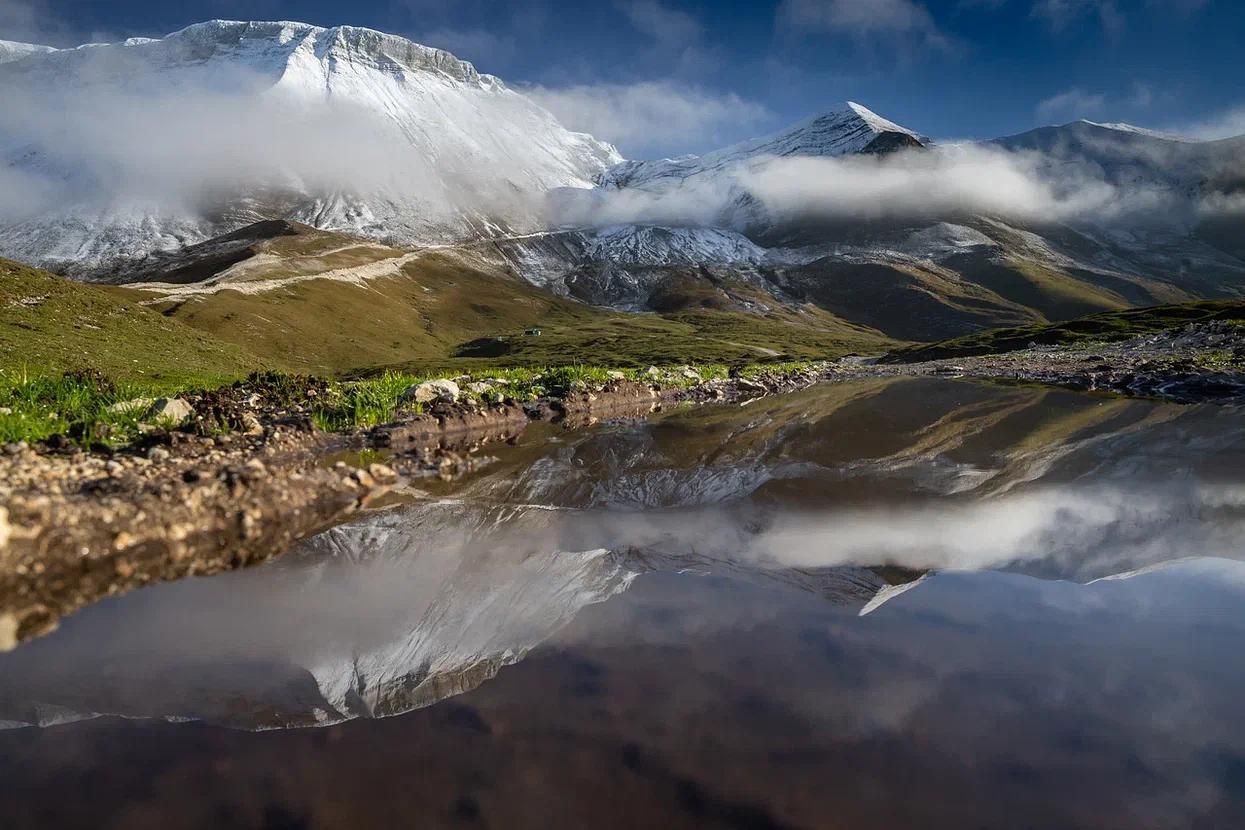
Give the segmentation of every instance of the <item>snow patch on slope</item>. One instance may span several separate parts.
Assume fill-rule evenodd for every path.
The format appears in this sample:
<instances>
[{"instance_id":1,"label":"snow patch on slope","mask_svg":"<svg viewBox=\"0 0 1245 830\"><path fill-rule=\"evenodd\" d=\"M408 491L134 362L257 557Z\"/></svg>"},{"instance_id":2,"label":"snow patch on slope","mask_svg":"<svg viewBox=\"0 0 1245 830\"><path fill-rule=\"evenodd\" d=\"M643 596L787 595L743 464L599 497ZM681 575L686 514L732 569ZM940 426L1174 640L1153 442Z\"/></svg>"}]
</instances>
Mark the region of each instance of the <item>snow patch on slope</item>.
<instances>
[{"instance_id":1,"label":"snow patch on slope","mask_svg":"<svg viewBox=\"0 0 1245 830\"><path fill-rule=\"evenodd\" d=\"M0 40L0 64L20 60L31 55L48 53L57 51L54 47L4 40Z\"/></svg>"}]
</instances>

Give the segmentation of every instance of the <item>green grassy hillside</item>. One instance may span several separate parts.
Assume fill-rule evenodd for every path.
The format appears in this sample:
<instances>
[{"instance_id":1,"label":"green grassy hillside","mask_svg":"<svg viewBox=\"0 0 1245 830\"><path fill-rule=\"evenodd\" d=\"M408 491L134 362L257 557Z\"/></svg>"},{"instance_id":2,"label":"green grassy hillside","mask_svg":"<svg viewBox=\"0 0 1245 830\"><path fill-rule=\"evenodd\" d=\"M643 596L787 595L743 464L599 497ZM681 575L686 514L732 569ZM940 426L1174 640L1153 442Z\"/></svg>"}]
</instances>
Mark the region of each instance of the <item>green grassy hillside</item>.
<instances>
[{"instance_id":1,"label":"green grassy hillside","mask_svg":"<svg viewBox=\"0 0 1245 830\"><path fill-rule=\"evenodd\" d=\"M86 369L99 370L118 380L136 379L171 380L196 379L226 381L260 368L262 362L239 347L138 304L134 293L74 282L0 258L0 370L9 375L24 372L48 373Z\"/></svg>"},{"instance_id":2,"label":"green grassy hillside","mask_svg":"<svg viewBox=\"0 0 1245 830\"><path fill-rule=\"evenodd\" d=\"M488 265L450 254L428 253L404 264L399 271L358 282L302 276L268 290L255 292L227 289L193 295L167 295L155 306L175 320L240 347L279 368L323 374L351 373L384 367L531 366L584 364L633 365L687 361L734 363L785 356L813 359L860 351L881 351L894 342L871 329L849 324L822 309L777 309L766 315L700 308L657 314L634 314L605 310L552 295ZM282 273L271 269L265 279L282 279ZM542 330L538 337L523 334L532 327Z\"/></svg>"}]
</instances>

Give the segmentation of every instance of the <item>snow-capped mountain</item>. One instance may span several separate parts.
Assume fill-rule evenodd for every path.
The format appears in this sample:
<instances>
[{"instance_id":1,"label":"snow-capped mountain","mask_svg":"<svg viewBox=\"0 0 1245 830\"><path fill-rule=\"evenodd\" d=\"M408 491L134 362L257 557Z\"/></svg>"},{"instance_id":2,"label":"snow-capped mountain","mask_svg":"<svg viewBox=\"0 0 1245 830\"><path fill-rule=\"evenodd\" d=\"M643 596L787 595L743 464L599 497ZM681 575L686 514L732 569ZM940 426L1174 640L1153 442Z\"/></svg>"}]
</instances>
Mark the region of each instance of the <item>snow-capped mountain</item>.
<instances>
[{"instance_id":1,"label":"snow-capped mountain","mask_svg":"<svg viewBox=\"0 0 1245 830\"><path fill-rule=\"evenodd\" d=\"M621 158L611 146L562 127L552 115L518 92L448 53L375 31L349 27L325 29L304 24L210 21L161 38L46 52L28 51L0 66L0 103L11 116L0 123L0 168L7 168L12 199L0 201L0 254L82 273L203 240L257 220L282 218L405 244L444 243L485 234L540 230L543 193L555 187L585 188Z\"/></svg>"},{"instance_id":2,"label":"snow-capped mountain","mask_svg":"<svg viewBox=\"0 0 1245 830\"><path fill-rule=\"evenodd\" d=\"M1023 304L1038 319L1183 298L1229 296L1245 292L1245 248L1240 231L1245 200L1245 138L1206 142L1171 136L1128 125L1076 122L988 142L940 147L855 103L777 134L695 157L649 162L625 162L606 172L599 189L555 192L553 214L589 238L566 259L565 231L556 246L532 238L507 251L514 268L540 285L590 287L588 300L628 308L644 308L672 265L730 265L739 276L768 287L779 299L812 299L857 320L860 309L830 301L826 290L845 280L868 280L871 289L856 292L862 302L884 273L914 305L908 313L937 323L931 328L893 330L894 335L919 338L1026 320ZM681 258L656 250L653 240L674 241L697 258ZM929 308L926 298L960 296L945 308ZM1052 276L1062 284L1035 306L1034 297L1050 290ZM897 297L884 291L869 302L897 303ZM1035 271L1049 275L1029 290ZM881 154L921 148L922 153Z\"/></svg>"},{"instance_id":3,"label":"snow-capped mountain","mask_svg":"<svg viewBox=\"0 0 1245 830\"><path fill-rule=\"evenodd\" d=\"M354 719L396 716L465 693L525 658L588 608L624 594L639 575L655 571L729 574L810 591L837 605L861 608L890 583L873 571L858 567L780 570L678 550L560 550L556 540L576 514L536 507L488 507L457 501L415 506L326 531L271 566L217 578L170 584L132 602L129 614L114 616L97 606L50 637L6 656L0 679L0 730L28 725L50 726L104 715L206 721L252 730L328 725Z\"/></svg>"},{"instance_id":4,"label":"snow-capped mountain","mask_svg":"<svg viewBox=\"0 0 1245 830\"><path fill-rule=\"evenodd\" d=\"M1127 125L1078 122L987 142L937 146L912 129L850 102L766 137L685 158L625 161L607 143L567 130L533 101L445 52L364 28L211 21L167 36L60 50L5 43L0 51L0 168L0 254L97 280L160 280L176 252L256 223L283 220L406 247L447 246L472 249L472 258L559 294L627 310L676 310L669 303L698 299L756 313L811 304L900 338L921 339L1140 304L1245 294L1245 138L1201 143Z\"/></svg>"},{"instance_id":5,"label":"snow-capped mountain","mask_svg":"<svg viewBox=\"0 0 1245 830\"><path fill-rule=\"evenodd\" d=\"M652 161L626 161L611 168L601 179L602 187L608 189L635 188L661 188L693 181L698 177L734 174L742 166L777 158L797 156L833 157L859 153L884 153L903 148L921 147L925 143L919 135L880 116L854 101L847 103L770 136L745 141L702 155Z\"/></svg>"}]
</instances>

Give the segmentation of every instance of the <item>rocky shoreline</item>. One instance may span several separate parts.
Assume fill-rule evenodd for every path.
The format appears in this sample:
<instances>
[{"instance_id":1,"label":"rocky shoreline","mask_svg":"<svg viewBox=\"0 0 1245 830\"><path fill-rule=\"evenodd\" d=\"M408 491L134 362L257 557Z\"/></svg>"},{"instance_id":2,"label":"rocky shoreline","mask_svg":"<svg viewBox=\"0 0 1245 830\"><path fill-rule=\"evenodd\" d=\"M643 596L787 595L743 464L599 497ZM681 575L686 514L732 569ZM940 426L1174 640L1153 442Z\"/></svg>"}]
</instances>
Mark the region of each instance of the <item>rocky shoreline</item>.
<instances>
[{"instance_id":1,"label":"rocky shoreline","mask_svg":"<svg viewBox=\"0 0 1245 830\"><path fill-rule=\"evenodd\" d=\"M102 598L156 582L246 567L278 555L305 538L374 505L400 484L428 476L450 479L486 462L477 452L486 445L512 440L532 422L549 422L576 429L603 420L641 417L685 401L730 401L805 388L825 379L829 366L772 373L757 380L734 378L686 386L613 380L603 387L525 403L478 404L468 400L436 399L424 413L369 430L344 435L317 431L299 407L254 407L254 394L212 394L193 400L197 408L214 407L216 417L236 422L254 418L255 424L244 432L212 436L174 429L151 434L143 444L117 451L89 451L56 440L40 446L7 445L0 459L0 651L53 630L61 617ZM250 399L252 408L240 414L229 407L232 399ZM331 459L348 454L356 464Z\"/></svg>"},{"instance_id":2,"label":"rocky shoreline","mask_svg":"<svg viewBox=\"0 0 1245 830\"><path fill-rule=\"evenodd\" d=\"M1010 353L906 364L864 359L802 365L697 382L658 371L639 382L616 377L603 384L529 402L482 403L452 395L431 396L423 413L349 435L316 430L300 403L255 405L262 394L239 387L192 400L196 408L245 428L225 435L196 435L193 430L159 430L141 444L119 451L86 451L59 441L37 447L8 445L0 456L0 650L52 630L60 618L101 598L155 582L246 567L282 553L305 538L374 505L403 484L431 475L450 480L487 462L480 449L514 439L530 424L543 421L575 429L610 419L638 418L682 403L735 402L796 391L819 383L881 377L958 377L1043 384L1180 401L1245 404L1245 342L1238 327L1208 324L1120 343L1077 348L1037 347ZM301 394L315 398L314 383ZM354 463L332 459L347 454Z\"/></svg>"},{"instance_id":3,"label":"rocky shoreline","mask_svg":"<svg viewBox=\"0 0 1245 830\"><path fill-rule=\"evenodd\" d=\"M959 376L1015 382L1026 382L1082 390L1158 399L1187 404L1206 403L1233 405L1245 403L1245 329L1227 322L1198 323L1184 328L1112 343L1101 343L1079 346L1036 346L1013 352L911 363L882 363L862 368L872 375L916 375Z\"/></svg>"}]
</instances>

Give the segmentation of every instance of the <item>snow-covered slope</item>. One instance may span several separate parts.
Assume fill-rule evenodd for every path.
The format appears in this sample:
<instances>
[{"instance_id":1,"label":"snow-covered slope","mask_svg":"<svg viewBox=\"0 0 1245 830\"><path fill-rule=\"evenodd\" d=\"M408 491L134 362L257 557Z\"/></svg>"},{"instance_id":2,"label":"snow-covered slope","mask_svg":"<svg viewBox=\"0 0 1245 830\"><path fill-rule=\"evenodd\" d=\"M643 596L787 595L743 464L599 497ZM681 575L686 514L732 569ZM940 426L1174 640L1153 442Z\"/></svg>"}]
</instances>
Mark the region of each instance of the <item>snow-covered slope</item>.
<instances>
[{"instance_id":1,"label":"snow-covered slope","mask_svg":"<svg viewBox=\"0 0 1245 830\"><path fill-rule=\"evenodd\" d=\"M55 51L54 47L4 40L0 40L0 63L6 63L24 58L33 54L44 54Z\"/></svg>"},{"instance_id":2,"label":"snow-covered slope","mask_svg":"<svg viewBox=\"0 0 1245 830\"><path fill-rule=\"evenodd\" d=\"M0 123L0 161L32 196L0 203L0 253L28 261L84 271L193 243L260 219L284 218L400 243L448 242L487 233L540 229L543 192L558 187L585 188L620 158L612 147L562 127L553 116L521 94L446 52L371 30L348 27L325 29L304 24L210 21L157 39L33 54L0 66L0 103L17 116Z\"/></svg>"},{"instance_id":3,"label":"snow-covered slope","mask_svg":"<svg viewBox=\"0 0 1245 830\"><path fill-rule=\"evenodd\" d=\"M1059 171L1065 179L1071 170L1130 190L1133 194L1157 191L1196 196L1201 188L1212 185L1219 177L1235 168L1240 172L1245 165L1245 137L1215 141L1197 141L1124 124L1103 124L1087 121L1078 121L1060 126L1039 128L1019 135L997 139L989 143L1007 150L1035 153L1043 162L1040 171Z\"/></svg>"},{"instance_id":4,"label":"snow-covered slope","mask_svg":"<svg viewBox=\"0 0 1245 830\"><path fill-rule=\"evenodd\" d=\"M606 172L596 190L560 189L550 194L550 220L564 228L589 229L588 259L621 267L712 264L756 265L770 255L747 238L772 222L767 208L752 192L749 182L778 158L831 158L861 154L881 154L924 146L924 140L915 132L886 119L852 101L767 137L746 141L702 155L651 161L625 161Z\"/></svg>"},{"instance_id":5,"label":"snow-covered slope","mask_svg":"<svg viewBox=\"0 0 1245 830\"><path fill-rule=\"evenodd\" d=\"M746 141L703 155L653 161L626 161L610 169L602 179L601 186L608 189L635 188L665 188L697 177L729 174L748 164L776 157L807 156L831 157L866 152L884 152L904 147L922 146L923 142L918 134L894 123L852 101L843 106L800 123L771 136Z\"/></svg>"}]
</instances>

